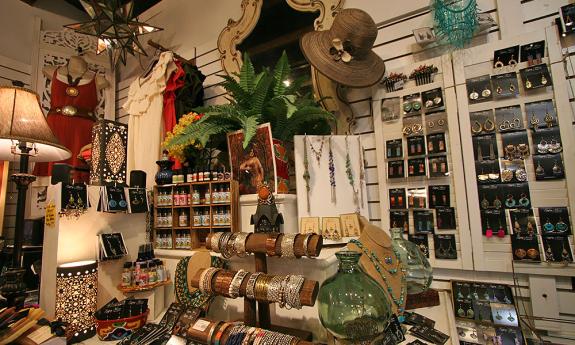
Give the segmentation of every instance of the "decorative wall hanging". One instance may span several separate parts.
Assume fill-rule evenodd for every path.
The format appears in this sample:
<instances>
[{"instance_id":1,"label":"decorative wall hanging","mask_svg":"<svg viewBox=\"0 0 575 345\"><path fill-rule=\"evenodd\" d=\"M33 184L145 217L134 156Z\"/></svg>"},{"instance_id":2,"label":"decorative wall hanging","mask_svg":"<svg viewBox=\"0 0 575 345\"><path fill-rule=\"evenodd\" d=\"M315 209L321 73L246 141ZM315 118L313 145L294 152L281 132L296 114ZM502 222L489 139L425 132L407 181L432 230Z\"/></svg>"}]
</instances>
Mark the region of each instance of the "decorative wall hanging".
<instances>
[{"instance_id":1,"label":"decorative wall hanging","mask_svg":"<svg viewBox=\"0 0 575 345\"><path fill-rule=\"evenodd\" d=\"M478 27L478 9L476 0L434 0L432 4L432 8L434 12L435 32L438 39L456 48L461 48L471 41Z\"/></svg>"},{"instance_id":2,"label":"decorative wall hanging","mask_svg":"<svg viewBox=\"0 0 575 345\"><path fill-rule=\"evenodd\" d=\"M121 1L115 0L80 0L80 3L91 18L91 21L70 24L64 26L80 33L98 37L97 54L107 51L110 59L111 67L115 66L120 60L125 66L127 53L132 55L139 54L147 55L142 45L139 41L138 36L159 31L163 29L139 22L133 13L134 1L129 1L123 5Z\"/></svg>"},{"instance_id":3,"label":"decorative wall hanging","mask_svg":"<svg viewBox=\"0 0 575 345\"><path fill-rule=\"evenodd\" d=\"M126 171L128 130L128 126L118 122L107 120L101 120L93 126L92 137L92 155L90 167L90 183L97 185L113 185L117 184L126 185Z\"/></svg>"}]
</instances>

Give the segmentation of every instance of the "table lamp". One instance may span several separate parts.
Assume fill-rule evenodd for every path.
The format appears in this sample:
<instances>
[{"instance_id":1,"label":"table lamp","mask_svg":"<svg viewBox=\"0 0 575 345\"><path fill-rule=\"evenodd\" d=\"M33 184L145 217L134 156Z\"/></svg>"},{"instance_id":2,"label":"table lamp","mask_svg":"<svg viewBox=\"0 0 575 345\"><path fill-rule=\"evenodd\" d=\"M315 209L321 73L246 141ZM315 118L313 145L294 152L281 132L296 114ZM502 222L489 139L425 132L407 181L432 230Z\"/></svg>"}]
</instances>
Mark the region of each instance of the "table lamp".
<instances>
[{"instance_id":1,"label":"table lamp","mask_svg":"<svg viewBox=\"0 0 575 345\"><path fill-rule=\"evenodd\" d=\"M22 247L24 228L24 218L28 185L34 181L37 177L28 173L28 162L48 162L64 160L71 156L71 152L59 143L50 128L41 109L38 96L35 92L22 87L23 83L15 81L12 86L0 86L0 160L9 161L19 161L19 172L12 175L10 179L16 183L18 192L15 226L13 255L11 267L4 273L4 283L0 289L3 296L7 298L9 305L22 305L25 295L25 288L23 277L25 271L22 267Z\"/></svg>"},{"instance_id":2,"label":"table lamp","mask_svg":"<svg viewBox=\"0 0 575 345\"><path fill-rule=\"evenodd\" d=\"M97 308L98 266L97 262L93 260L87 260L62 264L57 267L56 288L56 310L55 315L58 320L67 323L67 337L69 343L74 343L82 341L95 335L96 331L94 314Z\"/></svg>"}]
</instances>

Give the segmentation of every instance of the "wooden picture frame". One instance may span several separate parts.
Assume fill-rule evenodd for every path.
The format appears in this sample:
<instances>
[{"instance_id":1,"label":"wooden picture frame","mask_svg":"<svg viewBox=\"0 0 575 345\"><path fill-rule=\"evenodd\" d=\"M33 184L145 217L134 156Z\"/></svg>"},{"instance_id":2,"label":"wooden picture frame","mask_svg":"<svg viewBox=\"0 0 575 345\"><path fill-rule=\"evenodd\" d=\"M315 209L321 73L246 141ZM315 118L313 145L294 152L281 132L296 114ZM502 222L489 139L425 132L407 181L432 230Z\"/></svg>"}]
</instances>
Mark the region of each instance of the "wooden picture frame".
<instances>
[{"instance_id":1,"label":"wooden picture frame","mask_svg":"<svg viewBox=\"0 0 575 345\"><path fill-rule=\"evenodd\" d=\"M321 232L322 236L326 239L333 240L340 240L343 236L342 232L341 219L340 217L322 217L322 225Z\"/></svg>"},{"instance_id":2,"label":"wooden picture frame","mask_svg":"<svg viewBox=\"0 0 575 345\"><path fill-rule=\"evenodd\" d=\"M320 228L320 217L301 217L300 220L300 224L299 233L303 234L314 233L319 234L321 233Z\"/></svg>"},{"instance_id":3,"label":"wooden picture frame","mask_svg":"<svg viewBox=\"0 0 575 345\"><path fill-rule=\"evenodd\" d=\"M339 217L341 221L342 231L342 237L359 237L361 233L361 228L359 218L359 214L355 213L351 213L349 214L343 214Z\"/></svg>"}]
</instances>

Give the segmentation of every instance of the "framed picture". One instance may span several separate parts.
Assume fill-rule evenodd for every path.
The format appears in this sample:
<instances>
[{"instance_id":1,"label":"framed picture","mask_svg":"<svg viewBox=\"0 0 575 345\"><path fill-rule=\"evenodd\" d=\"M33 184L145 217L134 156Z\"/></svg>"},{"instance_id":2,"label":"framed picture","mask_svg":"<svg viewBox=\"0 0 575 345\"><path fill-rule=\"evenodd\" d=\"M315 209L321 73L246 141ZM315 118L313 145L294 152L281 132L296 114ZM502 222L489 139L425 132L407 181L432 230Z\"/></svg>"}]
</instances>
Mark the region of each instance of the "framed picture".
<instances>
[{"instance_id":1,"label":"framed picture","mask_svg":"<svg viewBox=\"0 0 575 345\"><path fill-rule=\"evenodd\" d=\"M301 217L300 220L300 230L299 232L303 234L312 233L320 234L320 218L318 217Z\"/></svg>"},{"instance_id":2,"label":"framed picture","mask_svg":"<svg viewBox=\"0 0 575 345\"><path fill-rule=\"evenodd\" d=\"M342 237L341 226L341 222L340 217L322 217L322 231L321 233L324 238L332 240L340 240Z\"/></svg>"},{"instance_id":3,"label":"framed picture","mask_svg":"<svg viewBox=\"0 0 575 345\"><path fill-rule=\"evenodd\" d=\"M356 213L351 213L349 214L344 214L340 215L341 222L342 228L342 237L359 237L361 232L360 224L359 219L359 215Z\"/></svg>"},{"instance_id":4,"label":"framed picture","mask_svg":"<svg viewBox=\"0 0 575 345\"><path fill-rule=\"evenodd\" d=\"M277 183L273 144L270 124L266 123L257 127L256 133L252 139L246 147L243 146L244 135L243 131L239 131L228 133L227 138L228 148L233 179L239 182L239 193L240 195L257 193L257 188L262 182L266 181L270 187L272 192L276 192Z\"/></svg>"}]
</instances>

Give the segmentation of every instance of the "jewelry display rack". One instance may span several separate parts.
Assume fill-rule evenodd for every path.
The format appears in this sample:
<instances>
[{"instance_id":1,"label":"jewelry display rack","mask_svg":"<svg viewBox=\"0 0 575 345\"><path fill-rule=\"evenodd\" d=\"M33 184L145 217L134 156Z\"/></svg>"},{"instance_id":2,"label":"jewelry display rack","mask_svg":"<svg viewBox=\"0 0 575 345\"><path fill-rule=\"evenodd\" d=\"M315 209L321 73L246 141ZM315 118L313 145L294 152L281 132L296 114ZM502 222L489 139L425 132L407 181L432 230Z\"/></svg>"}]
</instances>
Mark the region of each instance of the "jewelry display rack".
<instances>
[{"instance_id":1,"label":"jewelry display rack","mask_svg":"<svg viewBox=\"0 0 575 345\"><path fill-rule=\"evenodd\" d=\"M254 253L254 272L268 273L267 266L267 256L271 256L282 257L281 241L284 234L278 233L250 233L246 239L245 246L246 253ZM270 329L297 336L302 339L311 339L311 333L304 331L275 326L271 325L270 309L270 302L262 301L257 301L253 299L244 298L244 323L249 326L256 326L266 329ZM314 234L310 235L298 234L294 237L293 254L296 258L301 258L302 256L315 257L319 256L323 245L323 240L322 236ZM319 291L319 282L305 279L300 292L300 300L303 306L313 306ZM200 277L202 272L200 270L192 279L190 284L194 287L199 288ZM206 248L214 252L217 248L212 248L211 243L213 233L208 235L206 242ZM240 296L245 296L245 292L248 279L245 279L240 287ZM223 288L214 292L219 295L229 297L227 288Z\"/></svg>"},{"instance_id":2,"label":"jewelry display rack","mask_svg":"<svg viewBox=\"0 0 575 345\"><path fill-rule=\"evenodd\" d=\"M159 185L154 185L154 243L156 243L156 237L160 234L171 234L172 242L171 247L160 249L195 249L205 246L205 239L210 233L217 232L227 232L225 231L237 232L239 228L239 211L237 206L239 198L238 186L238 182L234 180L200 182ZM209 202L195 203L189 200L186 205L175 205L173 201L179 191L183 191L190 196L198 189L211 196ZM230 221L229 225L215 225L213 221L217 209L225 209L230 211ZM189 231L191 239L190 248L177 248L176 243L176 235L178 231ZM214 192L221 188L228 188L230 194L229 201L214 203L213 198ZM171 225L167 226L158 225L158 215L163 212L170 212L172 219ZM205 213L209 220L209 225L194 225L194 214ZM168 193L172 201L166 204L159 205L159 199L160 193ZM179 226L179 216L182 212L186 212L188 217L188 226Z\"/></svg>"},{"instance_id":3,"label":"jewelry display rack","mask_svg":"<svg viewBox=\"0 0 575 345\"><path fill-rule=\"evenodd\" d=\"M438 69L431 83L420 85L411 80L406 82L403 89L390 92L382 85L372 94L372 102L374 129L376 144L378 181L380 181L379 196L381 211L381 223L383 229L391 229L390 212L397 211L390 206L390 190L397 188L408 190L414 188L425 189L426 207L404 208L408 215L409 234L417 234L412 210L431 210L434 215L433 233L437 235L454 235L457 259L441 259L435 257L436 251L433 234L427 234L430 264L435 268L458 269L472 270L473 265L467 208L464 170L459 158L463 155L460 144L459 122L450 55L443 55L438 57L416 63L391 72L408 74L421 65L435 65ZM419 117L421 121L421 136L427 136L438 121L432 121L430 115L435 117L440 116L445 120L445 152L441 154L447 157L447 172L445 176L431 177L429 173L429 160L439 156L429 154L414 156L408 156L407 137L404 133L405 121ZM455 210L455 225L453 229L443 230L437 228L437 214L430 206L429 186L448 185L450 204ZM404 116L402 106L404 97L441 87L444 109L429 111L425 109L422 101L420 115ZM406 164L410 158L423 158L426 171L425 176L408 176ZM400 100L395 118L385 120L382 108L383 102L396 97ZM388 178L388 161L404 161L405 178ZM388 159L386 153L386 141L401 140L401 157ZM424 141L424 152L427 152L428 141ZM405 224L395 224L400 228ZM445 251L449 248L438 248ZM407 200L403 200L407 206Z\"/></svg>"},{"instance_id":4,"label":"jewelry display rack","mask_svg":"<svg viewBox=\"0 0 575 345\"><path fill-rule=\"evenodd\" d=\"M519 116L527 133L530 155L525 158L525 168L530 194L530 208L534 210L537 237L541 249L541 230L544 220L539 219L537 209L541 207L568 207L572 220L575 203L575 176L571 170L575 165L575 141L573 135L571 108L567 91L569 87L566 80L560 44L555 26L551 26L543 30L517 36L509 39L496 41L482 46L454 52L453 66L461 125L461 143L463 151L471 153L462 156L465 168L471 234L473 241L473 252L476 270L527 273L541 275L572 276L575 272L573 263L567 264L560 263L552 264L546 263L542 254L542 262L512 262L511 230L502 238L495 236L488 238L483 234L480 209L481 196L475 176L480 172L476 171L473 143L471 133L472 122L469 113L503 107L520 106ZM480 103L470 104L466 80L478 76L499 74L494 65L494 51L510 47L526 45L538 41L545 41L545 54L541 62L547 65L552 79L552 86L526 91L519 70L528 67L528 63L518 61L516 65L503 67L504 71L517 73L519 92L518 96L502 99L496 99ZM533 158L535 144L533 140L533 131L530 127L532 114L526 114L526 103L551 100L554 107L563 150L562 155L565 178L553 180L536 180ZM499 158L504 159L505 155L501 134L497 132L496 137ZM513 229L507 213L505 217L508 229Z\"/></svg>"}]
</instances>

